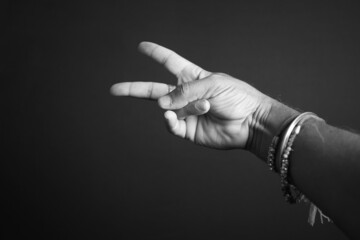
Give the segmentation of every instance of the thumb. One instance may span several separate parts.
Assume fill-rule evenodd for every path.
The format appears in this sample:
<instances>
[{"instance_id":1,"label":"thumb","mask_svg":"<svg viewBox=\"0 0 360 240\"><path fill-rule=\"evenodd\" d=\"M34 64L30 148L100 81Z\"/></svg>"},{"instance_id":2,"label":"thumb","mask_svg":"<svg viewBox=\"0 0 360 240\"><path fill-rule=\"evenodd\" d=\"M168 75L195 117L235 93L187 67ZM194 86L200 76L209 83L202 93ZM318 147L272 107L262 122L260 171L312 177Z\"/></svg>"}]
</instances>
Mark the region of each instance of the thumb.
<instances>
[{"instance_id":1,"label":"thumb","mask_svg":"<svg viewBox=\"0 0 360 240\"><path fill-rule=\"evenodd\" d=\"M180 85L176 87L173 91L166 95L158 99L159 106L164 109L171 110L177 110L182 108L194 101L201 99L206 99L210 97L210 91L214 86L213 82L209 79L202 79L191 82L187 82Z\"/></svg>"},{"instance_id":2,"label":"thumb","mask_svg":"<svg viewBox=\"0 0 360 240\"><path fill-rule=\"evenodd\" d=\"M190 103L184 107L176 111L176 116L177 114L178 119L183 119L189 116L194 115L202 115L206 113L210 110L210 104L208 100L204 99L200 99Z\"/></svg>"}]
</instances>

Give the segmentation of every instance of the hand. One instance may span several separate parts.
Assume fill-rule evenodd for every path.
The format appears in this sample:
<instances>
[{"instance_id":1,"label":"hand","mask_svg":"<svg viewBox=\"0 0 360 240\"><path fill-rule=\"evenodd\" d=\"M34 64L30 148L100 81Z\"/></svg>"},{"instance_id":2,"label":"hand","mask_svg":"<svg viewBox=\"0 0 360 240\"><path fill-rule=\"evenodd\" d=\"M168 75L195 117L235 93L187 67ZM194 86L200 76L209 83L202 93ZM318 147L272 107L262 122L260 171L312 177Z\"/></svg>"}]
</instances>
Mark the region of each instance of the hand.
<instances>
[{"instance_id":1,"label":"hand","mask_svg":"<svg viewBox=\"0 0 360 240\"><path fill-rule=\"evenodd\" d=\"M228 75L220 73L212 73L205 70L185 59L172 51L154 43L146 42L142 42L139 46L139 50L161 64L178 78L176 86L153 82L124 82L113 85L111 90L114 95L121 96L128 96L149 99L158 100L159 106L167 111L165 113L166 122L171 133L180 137L188 139L198 144L214 148L224 149L237 148L245 148L247 144L253 142L251 140L255 128L262 124L261 121L265 119L271 107L268 103L269 98L245 82L236 79Z\"/></svg>"}]
</instances>

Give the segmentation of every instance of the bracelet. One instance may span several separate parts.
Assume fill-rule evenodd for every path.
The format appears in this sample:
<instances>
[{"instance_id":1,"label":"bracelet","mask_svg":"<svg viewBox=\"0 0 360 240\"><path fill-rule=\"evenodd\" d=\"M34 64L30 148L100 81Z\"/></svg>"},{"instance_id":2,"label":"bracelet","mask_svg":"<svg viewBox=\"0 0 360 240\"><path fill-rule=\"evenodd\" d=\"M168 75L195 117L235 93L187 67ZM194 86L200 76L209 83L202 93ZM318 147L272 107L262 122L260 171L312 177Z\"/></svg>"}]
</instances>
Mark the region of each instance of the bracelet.
<instances>
[{"instance_id":1,"label":"bracelet","mask_svg":"<svg viewBox=\"0 0 360 240\"><path fill-rule=\"evenodd\" d=\"M269 148L267 158L267 163L270 171L279 172L280 168L276 166L275 162L278 145L282 130L279 131L273 138ZM289 123L293 121L295 119L293 118L289 118L289 119L285 121L280 129L282 129L289 125Z\"/></svg>"},{"instance_id":2,"label":"bracelet","mask_svg":"<svg viewBox=\"0 0 360 240\"><path fill-rule=\"evenodd\" d=\"M316 213L319 212L321 223L323 223L323 218L324 218L331 222L331 219L328 217L299 191L293 184L290 184L288 171L289 169L289 161L290 153L293 151L292 146L294 142L296 137L300 133L303 123L310 118L314 118L325 121L313 113L307 112L299 115L294 119L286 130L284 134L280 134L273 137L268 153L267 162L270 169L274 171L279 170L280 174L281 184L281 189L285 198L286 202L290 203L294 203L302 201L310 203L310 207L308 221L311 226L315 224ZM279 140L281 139L280 147L278 150ZM274 159L278 165L276 169ZM282 135L282 138L279 137Z\"/></svg>"},{"instance_id":3,"label":"bracelet","mask_svg":"<svg viewBox=\"0 0 360 240\"><path fill-rule=\"evenodd\" d=\"M275 136L272 141L268 151L267 162L270 171L275 171L275 161L274 163L276 150L278 143L279 137L277 136Z\"/></svg>"},{"instance_id":4,"label":"bracelet","mask_svg":"<svg viewBox=\"0 0 360 240\"><path fill-rule=\"evenodd\" d=\"M298 201L302 196L302 195L298 189L289 183L288 168L289 170L289 156L292 150L292 146L296 136L300 133L301 125L297 125L294 130L289 137L289 138L284 151L282 152L281 153L281 164L280 173L281 189L285 198L286 202L290 203L294 203Z\"/></svg>"},{"instance_id":5,"label":"bracelet","mask_svg":"<svg viewBox=\"0 0 360 240\"><path fill-rule=\"evenodd\" d=\"M305 112L296 117L287 129L282 138L280 144L279 150L277 156L277 161L280 171L281 189L285 198L286 202L290 203L294 203L300 201L304 197L302 193L293 185L289 183L289 177L288 172L290 163L289 160L290 153L293 151L292 146L296 137L300 132L303 122L310 118L315 118L320 119L316 114L309 112Z\"/></svg>"}]
</instances>

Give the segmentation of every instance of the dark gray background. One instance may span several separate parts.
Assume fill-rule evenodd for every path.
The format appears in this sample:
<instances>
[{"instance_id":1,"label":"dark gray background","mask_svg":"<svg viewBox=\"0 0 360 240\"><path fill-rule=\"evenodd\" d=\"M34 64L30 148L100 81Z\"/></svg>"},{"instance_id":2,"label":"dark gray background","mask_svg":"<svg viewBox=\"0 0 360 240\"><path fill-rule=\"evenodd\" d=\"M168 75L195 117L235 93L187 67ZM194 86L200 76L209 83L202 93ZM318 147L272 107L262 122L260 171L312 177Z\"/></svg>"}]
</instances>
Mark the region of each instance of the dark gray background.
<instances>
[{"instance_id":1,"label":"dark gray background","mask_svg":"<svg viewBox=\"0 0 360 240\"><path fill-rule=\"evenodd\" d=\"M2 28L0 54L1 98L1 134L4 150L1 158L2 222L1 234L6 240L21 237L87 239L332 239L345 239L344 235L332 224L309 226L307 222L307 205L288 206L282 199L278 177L269 171L265 165L249 153L238 150L226 151L211 150L196 146L168 134L164 126L163 113L154 102L142 100L112 97L109 93L111 84L122 81L153 81L174 83L175 79L162 68L137 52L137 44L144 40L153 41L170 48L210 71L225 72L248 82L262 91L299 109L316 112L330 123L348 129L359 129L359 90L360 60L359 7L355 5L327 1L308 4L298 1L286 1L276 4L271 1L167 1L13 1L0 3Z\"/></svg>"}]
</instances>

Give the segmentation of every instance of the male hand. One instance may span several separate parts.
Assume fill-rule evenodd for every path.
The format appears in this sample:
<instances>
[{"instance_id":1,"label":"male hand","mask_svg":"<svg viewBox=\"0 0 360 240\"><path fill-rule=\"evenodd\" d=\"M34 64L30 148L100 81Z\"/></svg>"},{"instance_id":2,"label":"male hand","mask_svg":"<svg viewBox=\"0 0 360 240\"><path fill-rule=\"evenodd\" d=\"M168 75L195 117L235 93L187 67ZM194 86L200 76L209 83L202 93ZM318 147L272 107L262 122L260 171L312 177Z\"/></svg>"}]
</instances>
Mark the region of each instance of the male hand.
<instances>
[{"instance_id":1,"label":"male hand","mask_svg":"<svg viewBox=\"0 0 360 240\"><path fill-rule=\"evenodd\" d=\"M165 116L169 131L179 137L184 138L204 146L221 149L244 148L250 143L255 128L260 126L266 118L271 107L269 102L269 98L248 84L225 74L219 73L214 73L207 71L185 59L174 52L157 44L148 42L141 42L138 50L161 64L177 78L177 84L175 85L153 82L124 82L113 85L111 89L112 93L117 96L128 96L149 99L158 100L159 106L166 110Z\"/></svg>"}]
</instances>

